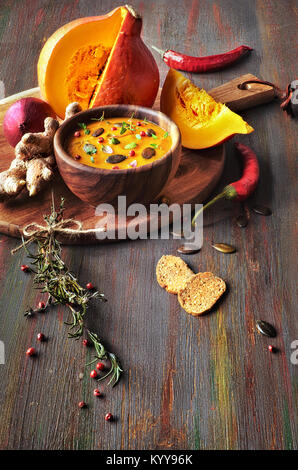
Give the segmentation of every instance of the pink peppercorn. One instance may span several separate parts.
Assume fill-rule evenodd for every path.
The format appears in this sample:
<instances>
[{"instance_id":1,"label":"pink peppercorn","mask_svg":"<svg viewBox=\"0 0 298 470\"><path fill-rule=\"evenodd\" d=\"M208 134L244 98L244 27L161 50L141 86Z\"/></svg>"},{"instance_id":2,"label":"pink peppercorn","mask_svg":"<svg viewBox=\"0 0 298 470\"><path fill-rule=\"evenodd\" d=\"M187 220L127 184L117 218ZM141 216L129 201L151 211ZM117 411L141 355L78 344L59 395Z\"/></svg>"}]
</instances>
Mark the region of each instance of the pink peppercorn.
<instances>
[{"instance_id":1,"label":"pink peppercorn","mask_svg":"<svg viewBox=\"0 0 298 470\"><path fill-rule=\"evenodd\" d=\"M142 137L146 136L146 135L145 131L141 131L140 134Z\"/></svg>"},{"instance_id":2,"label":"pink peppercorn","mask_svg":"<svg viewBox=\"0 0 298 470\"><path fill-rule=\"evenodd\" d=\"M129 152L129 156L131 157L135 156L135 152L136 151L132 150Z\"/></svg>"},{"instance_id":3,"label":"pink peppercorn","mask_svg":"<svg viewBox=\"0 0 298 470\"><path fill-rule=\"evenodd\" d=\"M75 131L74 136L75 137L80 137L80 131Z\"/></svg>"}]
</instances>

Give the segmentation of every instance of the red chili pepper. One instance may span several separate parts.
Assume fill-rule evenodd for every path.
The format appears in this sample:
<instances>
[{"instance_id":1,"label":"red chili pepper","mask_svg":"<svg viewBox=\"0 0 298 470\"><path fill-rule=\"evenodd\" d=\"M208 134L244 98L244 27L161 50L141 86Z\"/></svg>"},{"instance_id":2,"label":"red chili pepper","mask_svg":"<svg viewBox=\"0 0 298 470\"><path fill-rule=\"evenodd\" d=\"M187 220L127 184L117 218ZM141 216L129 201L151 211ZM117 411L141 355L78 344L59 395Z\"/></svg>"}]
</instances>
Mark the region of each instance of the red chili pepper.
<instances>
[{"instance_id":1,"label":"red chili pepper","mask_svg":"<svg viewBox=\"0 0 298 470\"><path fill-rule=\"evenodd\" d=\"M243 172L242 176L238 181L231 183L225 187L221 193L215 197L196 213L192 220L192 225L200 213L218 200L224 198L230 200L244 201L255 191L259 178L259 166L257 157L255 153L248 147L240 143L235 143L235 146L240 153L243 163Z\"/></svg>"},{"instance_id":2,"label":"red chili pepper","mask_svg":"<svg viewBox=\"0 0 298 470\"><path fill-rule=\"evenodd\" d=\"M211 72L223 69L232 64L252 50L253 50L250 46L242 45L232 50L225 53L202 57L194 57L171 50L163 51L154 46L150 46L161 55L165 63L170 67L178 70L182 70L188 72L198 73Z\"/></svg>"}]
</instances>

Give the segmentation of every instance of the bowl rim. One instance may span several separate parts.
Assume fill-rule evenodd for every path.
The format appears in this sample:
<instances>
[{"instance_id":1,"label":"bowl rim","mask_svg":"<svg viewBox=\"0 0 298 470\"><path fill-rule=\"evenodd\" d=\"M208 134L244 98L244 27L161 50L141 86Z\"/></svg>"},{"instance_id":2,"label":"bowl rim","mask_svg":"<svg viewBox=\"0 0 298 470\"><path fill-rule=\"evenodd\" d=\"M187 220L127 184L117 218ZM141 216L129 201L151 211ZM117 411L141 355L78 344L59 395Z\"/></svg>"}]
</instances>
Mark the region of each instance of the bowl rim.
<instances>
[{"instance_id":1,"label":"bowl rim","mask_svg":"<svg viewBox=\"0 0 298 470\"><path fill-rule=\"evenodd\" d=\"M69 118L62 123L55 134L54 139L54 149L56 158L58 153L58 158L64 160L68 164L79 170L83 170L90 173L100 175L102 174L107 175L111 173L115 174L119 174L123 175L127 173L140 172L145 172L149 171L154 167L161 166L168 157L180 146L181 148L181 134L179 129L175 122L161 111L150 108L137 105L127 104L112 104L114 105L109 105L91 108L79 112ZM160 158L150 163L141 166L122 169L117 169L117 173L112 168L110 169L89 166L84 164L70 156L65 150L62 141L63 134L72 121L77 120L78 117L87 114L89 121L91 116L104 111L108 111L111 109L113 110L118 109L120 114L118 118L121 118L121 112L126 112L130 110L141 114L150 112L154 115L160 115L163 119L169 123L172 142L171 148ZM153 122L153 124L160 125L158 124Z\"/></svg>"}]
</instances>

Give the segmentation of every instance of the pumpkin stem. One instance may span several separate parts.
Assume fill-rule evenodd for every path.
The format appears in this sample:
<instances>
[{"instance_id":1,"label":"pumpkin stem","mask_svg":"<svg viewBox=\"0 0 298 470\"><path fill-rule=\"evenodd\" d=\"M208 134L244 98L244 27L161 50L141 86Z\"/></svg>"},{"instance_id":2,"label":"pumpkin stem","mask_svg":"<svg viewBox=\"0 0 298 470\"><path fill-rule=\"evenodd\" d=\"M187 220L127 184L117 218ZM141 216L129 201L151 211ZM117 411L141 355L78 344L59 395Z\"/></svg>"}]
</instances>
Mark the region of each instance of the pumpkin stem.
<instances>
[{"instance_id":1,"label":"pumpkin stem","mask_svg":"<svg viewBox=\"0 0 298 470\"><path fill-rule=\"evenodd\" d=\"M141 18L141 15L137 12L136 11L133 6L126 4L125 7L131 14L131 15L137 19Z\"/></svg>"},{"instance_id":2,"label":"pumpkin stem","mask_svg":"<svg viewBox=\"0 0 298 470\"><path fill-rule=\"evenodd\" d=\"M166 51L160 49L153 45L150 45L152 49L153 49L157 52L163 57Z\"/></svg>"}]
</instances>

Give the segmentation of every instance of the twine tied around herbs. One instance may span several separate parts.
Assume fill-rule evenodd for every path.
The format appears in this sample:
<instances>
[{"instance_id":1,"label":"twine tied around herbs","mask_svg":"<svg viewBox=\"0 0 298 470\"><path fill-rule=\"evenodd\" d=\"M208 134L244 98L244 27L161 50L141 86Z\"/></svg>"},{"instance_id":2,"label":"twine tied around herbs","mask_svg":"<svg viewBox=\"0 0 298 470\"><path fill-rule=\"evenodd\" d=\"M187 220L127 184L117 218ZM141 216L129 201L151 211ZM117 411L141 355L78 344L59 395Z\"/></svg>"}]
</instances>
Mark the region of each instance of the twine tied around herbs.
<instances>
[{"instance_id":1,"label":"twine tied around herbs","mask_svg":"<svg viewBox=\"0 0 298 470\"><path fill-rule=\"evenodd\" d=\"M16 253L19 250L36 239L37 238L51 233L56 234L62 233L72 235L76 235L82 232L82 224L80 221L72 219L62 219L62 220L51 225L49 224L46 226L41 225L36 222L32 222L28 224L23 228L22 232L23 243L11 251L12 254ZM25 241L23 237L27 237L29 238Z\"/></svg>"}]
</instances>

